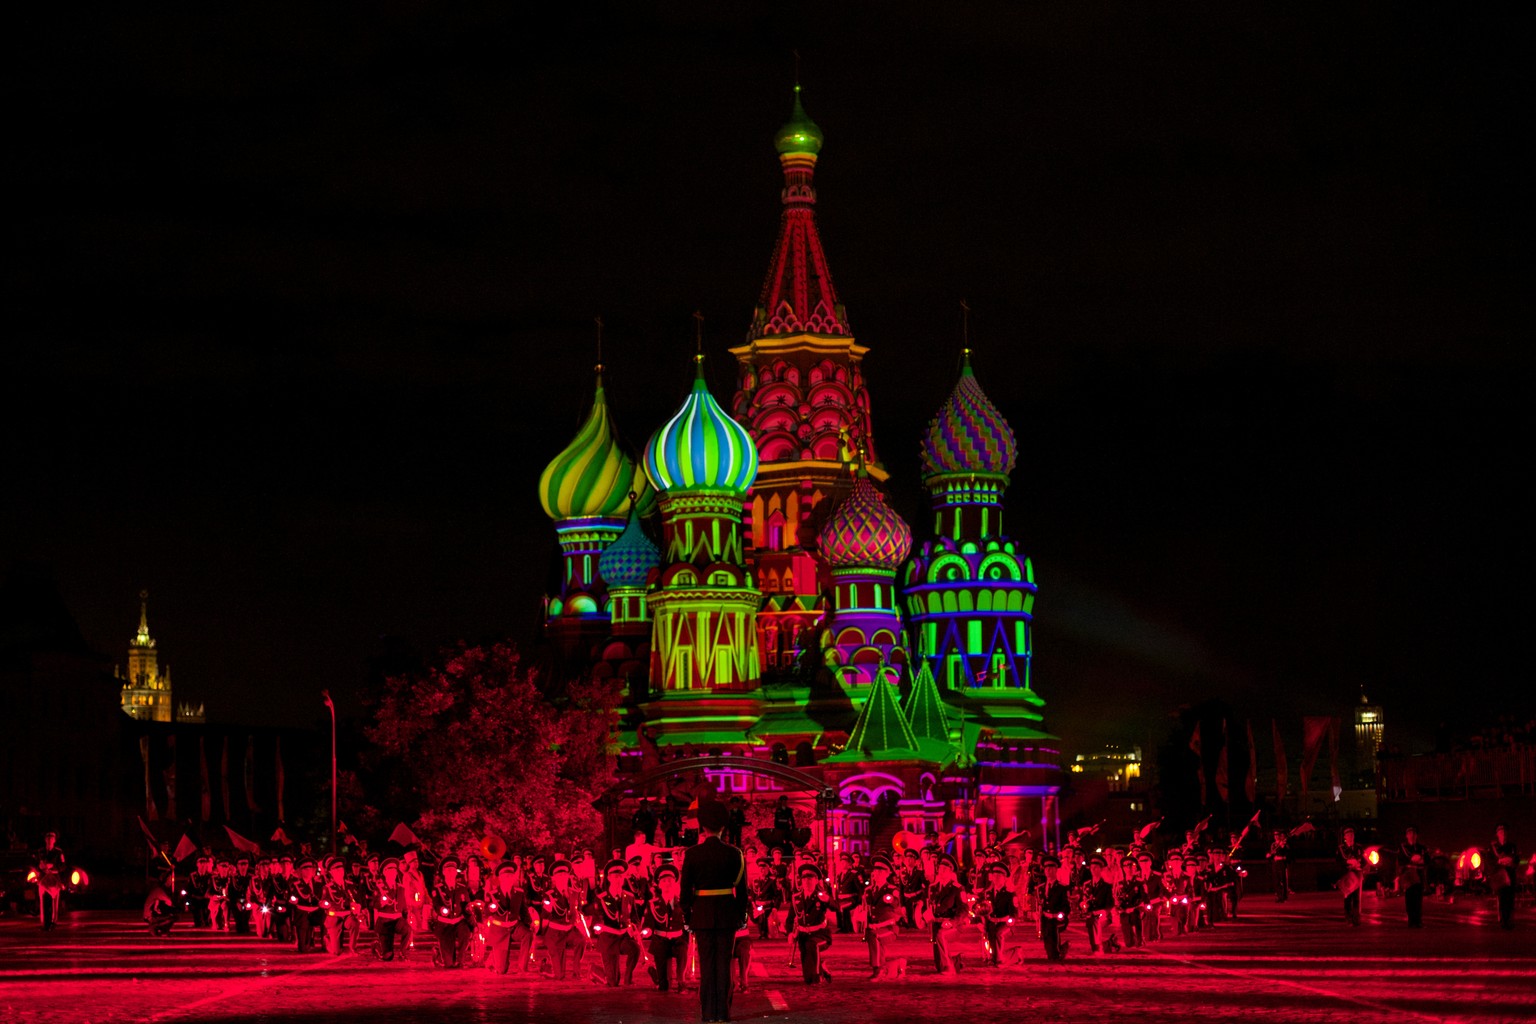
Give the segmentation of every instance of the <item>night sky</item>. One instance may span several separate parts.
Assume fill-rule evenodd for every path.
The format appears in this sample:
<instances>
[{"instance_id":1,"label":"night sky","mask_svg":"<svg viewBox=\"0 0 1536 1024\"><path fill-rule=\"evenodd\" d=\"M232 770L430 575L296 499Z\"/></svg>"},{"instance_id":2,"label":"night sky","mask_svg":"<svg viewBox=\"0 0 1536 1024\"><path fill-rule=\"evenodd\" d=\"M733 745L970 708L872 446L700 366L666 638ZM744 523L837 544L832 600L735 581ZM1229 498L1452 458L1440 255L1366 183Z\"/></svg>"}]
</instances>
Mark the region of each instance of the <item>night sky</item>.
<instances>
[{"instance_id":1,"label":"night sky","mask_svg":"<svg viewBox=\"0 0 1536 1024\"><path fill-rule=\"evenodd\" d=\"M1036 684L1069 748L1160 737L1177 706L1220 696L1255 716L1345 713L1363 685L1413 745L1443 718L1470 727L1510 709L1529 713L1531 403L1529 189L1526 34L1483 11L1379 4L1301 13L1283 5L772 4L670 3L535 20L521 5L367 5L354 10L123 9L16 27L11 61L9 318L0 560L45 560L91 644L122 661L142 589L180 697L207 701L212 720L305 723L324 713L316 691L330 686L352 710L368 664L396 636L424 650L446 640L534 636L557 551L534 486L591 401L594 315L605 318L609 396L622 437L637 449L687 392L695 308L704 311L710 380L723 403L773 244L781 179L771 139L788 114L797 48L806 107L827 135L817 176L820 224L838 290L867 356L875 427L899 510L925 531L917 441L958 372L961 297L970 301L977 376L1021 440L1007 523L1037 566Z\"/></svg>"}]
</instances>

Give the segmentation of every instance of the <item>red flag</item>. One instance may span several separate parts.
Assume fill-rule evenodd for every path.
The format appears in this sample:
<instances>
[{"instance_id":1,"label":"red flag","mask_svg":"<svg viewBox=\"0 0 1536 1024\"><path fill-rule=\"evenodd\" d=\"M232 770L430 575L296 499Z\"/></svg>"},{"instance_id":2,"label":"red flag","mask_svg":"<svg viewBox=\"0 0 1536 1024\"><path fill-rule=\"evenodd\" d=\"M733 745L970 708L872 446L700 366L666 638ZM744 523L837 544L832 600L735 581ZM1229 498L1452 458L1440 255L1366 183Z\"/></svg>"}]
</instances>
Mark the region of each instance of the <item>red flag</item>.
<instances>
[{"instance_id":1,"label":"red flag","mask_svg":"<svg viewBox=\"0 0 1536 1024\"><path fill-rule=\"evenodd\" d=\"M280 843L285 846L292 845L292 840L286 834L283 828L279 827L271 837L271 841Z\"/></svg>"},{"instance_id":2,"label":"red flag","mask_svg":"<svg viewBox=\"0 0 1536 1024\"><path fill-rule=\"evenodd\" d=\"M1283 803L1287 795L1288 781L1288 763L1277 720L1272 719L1272 729L1275 753L1277 780L1277 806Z\"/></svg>"},{"instance_id":3,"label":"red flag","mask_svg":"<svg viewBox=\"0 0 1536 1024\"><path fill-rule=\"evenodd\" d=\"M275 764L276 786L277 814L279 821L285 821L284 806L283 802L284 796L284 787L285 775L281 752L281 739L278 735L275 746Z\"/></svg>"},{"instance_id":4,"label":"red flag","mask_svg":"<svg viewBox=\"0 0 1536 1024\"><path fill-rule=\"evenodd\" d=\"M1159 819L1141 828L1136 834L1136 838L1137 842L1145 843L1152 835L1157 830L1163 819Z\"/></svg>"},{"instance_id":5,"label":"red flag","mask_svg":"<svg viewBox=\"0 0 1536 1024\"><path fill-rule=\"evenodd\" d=\"M198 744L199 748L200 790L200 802L201 820L205 822L209 821L211 817L211 796L210 783L204 737L199 736Z\"/></svg>"},{"instance_id":6,"label":"red flag","mask_svg":"<svg viewBox=\"0 0 1536 1024\"><path fill-rule=\"evenodd\" d=\"M245 838L237 833L226 824L225 830L233 846L238 850L258 856L261 852L259 845L253 841Z\"/></svg>"},{"instance_id":7,"label":"red flag","mask_svg":"<svg viewBox=\"0 0 1536 1024\"><path fill-rule=\"evenodd\" d=\"M136 819L145 837L151 848L152 852L158 853L158 841L152 832L144 821L142 817L136 815Z\"/></svg>"},{"instance_id":8,"label":"red flag","mask_svg":"<svg viewBox=\"0 0 1536 1024\"><path fill-rule=\"evenodd\" d=\"M1194 728L1189 744L1189 748L1195 755L1197 759L1197 775L1201 804L1204 805L1207 801L1207 791L1201 740L1201 723L1197 722Z\"/></svg>"},{"instance_id":9,"label":"red flag","mask_svg":"<svg viewBox=\"0 0 1536 1024\"><path fill-rule=\"evenodd\" d=\"M231 816L232 812L230 800L229 771L229 738L227 734L223 739L220 768L221 778L222 815L227 821Z\"/></svg>"},{"instance_id":10,"label":"red flag","mask_svg":"<svg viewBox=\"0 0 1536 1024\"><path fill-rule=\"evenodd\" d=\"M1218 795L1223 804L1229 801L1229 784L1227 728L1226 720L1222 719L1222 727L1221 746L1218 756L1215 780Z\"/></svg>"},{"instance_id":11,"label":"red flag","mask_svg":"<svg viewBox=\"0 0 1536 1024\"><path fill-rule=\"evenodd\" d=\"M1313 767L1329 729L1331 718L1324 716L1309 716L1303 718L1304 732L1304 741L1302 761L1300 767L1301 792L1304 799L1309 790L1310 779Z\"/></svg>"},{"instance_id":12,"label":"red flag","mask_svg":"<svg viewBox=\"0 0 1536 1024\"><path fill-rule=\"evenodd\" d=\"M153 794L149 745L149 738L146 734L139 737L141 757L143 762L146 806L146 815L150 821L158 821L158 814Z\"/></svg>"},{"instance_id":13,"label":"red flag","mask_svg":"<svg viewBox=\"0 0 1536 1024\"><path fill-rule=\"evenodd\" d=\"M1247 743L1248 765L1244 782L1245 796L1250 806L1256 802L1257 771L1256 762L1256 752L1251 719L1247 719L1245 723Z\"/></svg>"},{"instance_id":14,"label":"red flag","mask_svg":"<svg viewBox=\"0 0 1536 1024\"><path fill-rule=\"evenodd\" d=\"M197 845L185 834L183 834L174 852L174 858L178 861L184 860L197 852Z\"/></svg>"},{"instance_id":15,"label":"red flag","mask_svg":"<svg viewBox=\"0 0 1536 1024\"><path fill-rule=\"evenodd\" d=\"M403 847L413 845L421 845L421 841L407 825L402 822L397 825L390 835L389 840Z\"/></svg>"}]
</instances>

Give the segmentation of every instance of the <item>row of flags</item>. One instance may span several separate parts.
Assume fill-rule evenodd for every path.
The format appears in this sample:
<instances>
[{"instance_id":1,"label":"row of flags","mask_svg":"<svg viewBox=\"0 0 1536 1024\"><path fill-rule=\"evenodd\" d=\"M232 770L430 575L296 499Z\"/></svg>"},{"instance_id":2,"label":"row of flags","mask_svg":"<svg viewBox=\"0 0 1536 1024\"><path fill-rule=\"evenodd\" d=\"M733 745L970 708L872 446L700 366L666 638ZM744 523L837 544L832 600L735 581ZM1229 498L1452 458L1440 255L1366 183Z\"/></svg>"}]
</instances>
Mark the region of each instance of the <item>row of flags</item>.
<instances>
[{"instance_id":1,"label":"row of flags","mask_svg":"<svg viewBox=\"0 0 1536 1024\"><path fill-rule=\"evenodd\" d=\"M258 843L242 835L226 824L223 828L231 845L235 850L257 856L262 855L262 848ZM184 832L167 861L171 864L185 860L199 851L199 845ZM396 825L388 840L403 847L421 846L421 839L403 822ZM159 841L142 816L137 816L137 821L150 848L152 858L166 856L161 852ZM280 826L272 836L270 841L283 846L292 845L293 841ZM344 822L339 822L338 830L349 844L354 844L358 841L349 831Z\"/></svg>"},{"instance_id":2,"label":"row of flags","mask_svg":"<svg viewBox=\"0 0 1536 1024\"><path fill-rule=\"evenodd\" d=\"M1331 787L1336 802L1342 793L1338 764L1340 719L1332 716L1305 716L1303 720L1303 756L1299 767L1300 793L1309 792L1312 773L1323 745L1327 743L1330 760ZM1287 796L1289 779L1288 762L1278 722L1272 718L1272 735L1275 754L1277 785L1277 803L1283 802ZM1229 786L1227 724L1222 718L1220 742L1214 780L1219 799L1223 802L1229 801ZM1247 769L1244 780L1244 793L1250 805L1257 800L1257 758L1251 719L1245 722L1247 749ZM1201 732L1203 722L1196 722L1188 746L1197 757L1197 774L1202 805L1206 802L1208 793Z\"/></svg>"},{"instance_id":3,"label":"row of flags","mask_svg":"<svg viewBox=\"0 0 1536 1024\"><path fill-rule=\"evenodd\" d=\"M171 820L179 819L178 806L176 752L176 735L168 735L166 739L170 754L170 763L158 773L163 783L166 803L165 817ZM145 816L151 823L160 820L160 810L155 797L154 777L156 773L152 770L150 736L144 734L138 738L144 776L145 798ZM262 811L256 800L256 758L254 737L248 735L243 766L244 799L248 812L254 814ZM200 818L206 822L212 818L212 797L205 739L199 736ZM220 785L224 815L228 818L233 810L230 785L230 739L225 735L220 756ZM286 818L284 806L285 775L280 736L275 738L274 753L277 817L280 821Z\"/></svg>"}]
</instances>

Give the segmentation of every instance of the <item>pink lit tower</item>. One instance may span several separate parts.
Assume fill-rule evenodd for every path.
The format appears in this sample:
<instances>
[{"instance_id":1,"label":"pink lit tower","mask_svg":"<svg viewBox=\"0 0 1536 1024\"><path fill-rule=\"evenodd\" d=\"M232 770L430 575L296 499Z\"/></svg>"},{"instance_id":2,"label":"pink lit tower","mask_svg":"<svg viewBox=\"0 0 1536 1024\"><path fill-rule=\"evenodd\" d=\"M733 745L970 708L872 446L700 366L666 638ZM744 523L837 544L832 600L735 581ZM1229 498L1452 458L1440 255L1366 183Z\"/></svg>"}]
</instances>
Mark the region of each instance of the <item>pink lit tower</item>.
<instances>
[{"instance_id":1,"label":"pink lit tower","mask_svg":"<svg viewBox=\"0 0 1536 1024\"><path fill-rule=\"evenodd\" d=\"M869 399L860 364L868 349L855 342L843 304L838 299L815 219L816 191L812 180L825 137L803 108L797 84L790 118L774 140L784 177L778 238L745 343L731 350L738 362L738 389L733 402L733 415L750 432L761 458L757 480L747 500L746 526L750 561L764 596L757 623L768 675L793 667L801 644L815 633L832 583L816 547L819 529L834 499L847 493L855 451L864 451L870 477L878 483L888 476L876 456L870 421Z\"/></svg>"}]
</instances>

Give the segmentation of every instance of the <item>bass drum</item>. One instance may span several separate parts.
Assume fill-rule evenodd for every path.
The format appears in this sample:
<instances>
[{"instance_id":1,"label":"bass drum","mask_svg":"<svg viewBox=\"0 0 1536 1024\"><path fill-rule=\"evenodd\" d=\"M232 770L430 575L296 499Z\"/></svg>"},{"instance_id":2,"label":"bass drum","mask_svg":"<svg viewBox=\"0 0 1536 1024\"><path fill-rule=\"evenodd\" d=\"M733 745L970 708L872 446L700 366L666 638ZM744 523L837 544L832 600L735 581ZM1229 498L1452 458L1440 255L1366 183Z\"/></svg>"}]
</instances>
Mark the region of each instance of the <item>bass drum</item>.
<instances>
[{"instance_id":1,"label":"bass drum","mask_svg":"<svg viewBox=\"0 0 1536 1024\"><path fill-rule=\"evenodd\" d=\"M1345 897L1350 896L1361 888L1363 876L1359 871L1350 870L1345 872L1338 884L1338 888Z\"/></svg>"}]
</instances>

